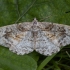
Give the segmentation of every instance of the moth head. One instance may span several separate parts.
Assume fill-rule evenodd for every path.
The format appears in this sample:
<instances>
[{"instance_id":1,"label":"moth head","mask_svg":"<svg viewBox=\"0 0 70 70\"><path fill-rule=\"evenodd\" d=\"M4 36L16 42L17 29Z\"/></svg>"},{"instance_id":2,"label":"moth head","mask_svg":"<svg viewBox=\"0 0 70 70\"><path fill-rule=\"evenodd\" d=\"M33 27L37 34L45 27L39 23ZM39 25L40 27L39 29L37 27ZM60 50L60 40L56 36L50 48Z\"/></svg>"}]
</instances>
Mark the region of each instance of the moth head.
<instances>
[{"instance_id":1,"label":"moth head","mask_svg":"<svg viewBox=\"0 0 70 70\"><path fill-rule=\"evenodd\" d=\"M32 23L32 31L38 31L39 27L38 29L38 22L36 18L35 17Z\"/></svg>"},{"instance_id":2,"label":"moth head","mask_svg":"<svg viewBox=\"0 0 70 70\"><path fill-rule=\"evenodd\" d=\"M38 21L37 20L35 17L32 23L33 23L33 26L37 26Z\"/></svg>"}]
</instances>

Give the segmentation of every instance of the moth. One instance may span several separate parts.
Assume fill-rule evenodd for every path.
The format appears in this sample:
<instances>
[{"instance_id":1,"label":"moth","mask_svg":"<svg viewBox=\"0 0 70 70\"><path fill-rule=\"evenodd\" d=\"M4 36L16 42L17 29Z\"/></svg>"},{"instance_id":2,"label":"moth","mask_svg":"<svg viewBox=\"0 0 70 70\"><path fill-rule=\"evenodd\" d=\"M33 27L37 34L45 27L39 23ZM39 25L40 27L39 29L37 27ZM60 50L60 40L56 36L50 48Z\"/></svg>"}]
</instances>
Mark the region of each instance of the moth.
<instances>
[{"instance_id":1,"label":"moth","mask_svg":"<svg viewBox=\"0 0 70 70\"><path fill-rule=\"evenodd\" d=\"M22 55L27 54L35 50L36 51L43 55L48 56L52 55L52 54L57 52L61 50L59 49L63 46L67 46L66 45L70 44L70 26L65 25L61 24L52 23L48 22L38 22L36 18L31 22L25 22L17 24L9 25L1 27L0 28L0 45L7 47L13 52L19 54L17 55Z\"/></svg>"}]
</instances>

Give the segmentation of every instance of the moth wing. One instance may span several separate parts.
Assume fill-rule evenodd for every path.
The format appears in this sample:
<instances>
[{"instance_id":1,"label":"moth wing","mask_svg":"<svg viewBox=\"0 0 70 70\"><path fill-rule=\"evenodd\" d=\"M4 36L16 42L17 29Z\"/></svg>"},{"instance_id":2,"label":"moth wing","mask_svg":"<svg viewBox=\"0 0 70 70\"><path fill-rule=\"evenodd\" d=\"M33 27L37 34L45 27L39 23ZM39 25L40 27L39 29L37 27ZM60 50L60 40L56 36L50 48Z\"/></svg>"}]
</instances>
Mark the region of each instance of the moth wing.
<instances>
[{"instance_id":1,"label":"moth wing","mask_svg":"<svg viewBox=\"0 0 70 70\"><path fill-rule=\"evenodd\" d=\"M43 23L39 22L39 25L42 31L45 31L45 34L50 41L51 39L51 42L55 44L57 46L62 47L60 46L65 46L69 44L70 44L70 26L61 24L52 23L46 22L41 22Z\"/></svg>"},{"instance_id":2,"label":"moth wing","mask_svg":"<svg viewBox=\"0 0 70 70\"><path fill-rule=\"evenodd\" d=\"M33 38L32 40L31 36L31 32L29 31L31 27L32 24L29 22L28 23L26 22L23 23L15 24L2 27L0 27L0 45L7 47L12 51L18 54L22 54L20 55L26 54L33 51L32 45L33 41L32 43Z\"/></svg>"},{"instance_id":3,"label":"moth wing","mask_svg":"<svg viewBox=\"0 0 70 70\"><path fill-rule=\"evenodd\" d=\"M45 34L45 31L38 31L38 35L36 41L36 49L35 50L41 54L48 56L53 54L54 53L58 52L58 51L61 49L57 46L50 40L48 38Z\"/></svg>"}]
</instances>

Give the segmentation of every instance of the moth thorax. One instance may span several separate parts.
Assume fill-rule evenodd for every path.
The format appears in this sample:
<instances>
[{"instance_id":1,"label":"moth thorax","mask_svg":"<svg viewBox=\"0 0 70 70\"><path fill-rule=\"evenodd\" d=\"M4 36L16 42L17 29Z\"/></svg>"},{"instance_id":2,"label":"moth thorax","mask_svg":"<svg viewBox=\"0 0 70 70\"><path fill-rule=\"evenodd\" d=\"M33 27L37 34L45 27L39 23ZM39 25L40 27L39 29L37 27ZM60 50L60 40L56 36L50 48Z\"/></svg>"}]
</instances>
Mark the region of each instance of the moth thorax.
<instances>
[{"instance_id":1,"label":"moth thorax","mask_svg":"<svg viewBox=\"0 0 70 70\"><path fill-rule=\"evenodd\" d=\"M37 32L39 30L38 26L33 26L32 29L32 31Z\"/></svg>"}]
</instances>

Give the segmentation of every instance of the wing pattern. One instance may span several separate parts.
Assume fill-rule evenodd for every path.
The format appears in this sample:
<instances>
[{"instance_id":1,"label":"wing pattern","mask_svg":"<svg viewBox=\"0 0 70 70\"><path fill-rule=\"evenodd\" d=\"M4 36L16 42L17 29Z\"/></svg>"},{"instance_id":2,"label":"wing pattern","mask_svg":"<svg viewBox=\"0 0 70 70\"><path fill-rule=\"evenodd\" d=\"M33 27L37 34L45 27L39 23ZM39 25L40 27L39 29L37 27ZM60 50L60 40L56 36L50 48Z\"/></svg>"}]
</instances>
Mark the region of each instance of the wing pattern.
<instances>
[{"instance_id":1,"label":"wing pattern","mask_svg":"<svg viewBox=\"0 0 70 70\"><path fill-rule=\"evenodd\" d=\"M54 53L58 52L62 46L66 46L66 45L70 44L70 26L59 24L47 22L37 22L36 18L35 20L34 18L33 22L26 22L17 24L9 25L1 27L0 28L0 45L7 47L13 52L19 54L17 55L22 55L27 54L33 51L34 50L40 53L41 54L48 56L53 54Z\"/></svg>"}]
</instances>

